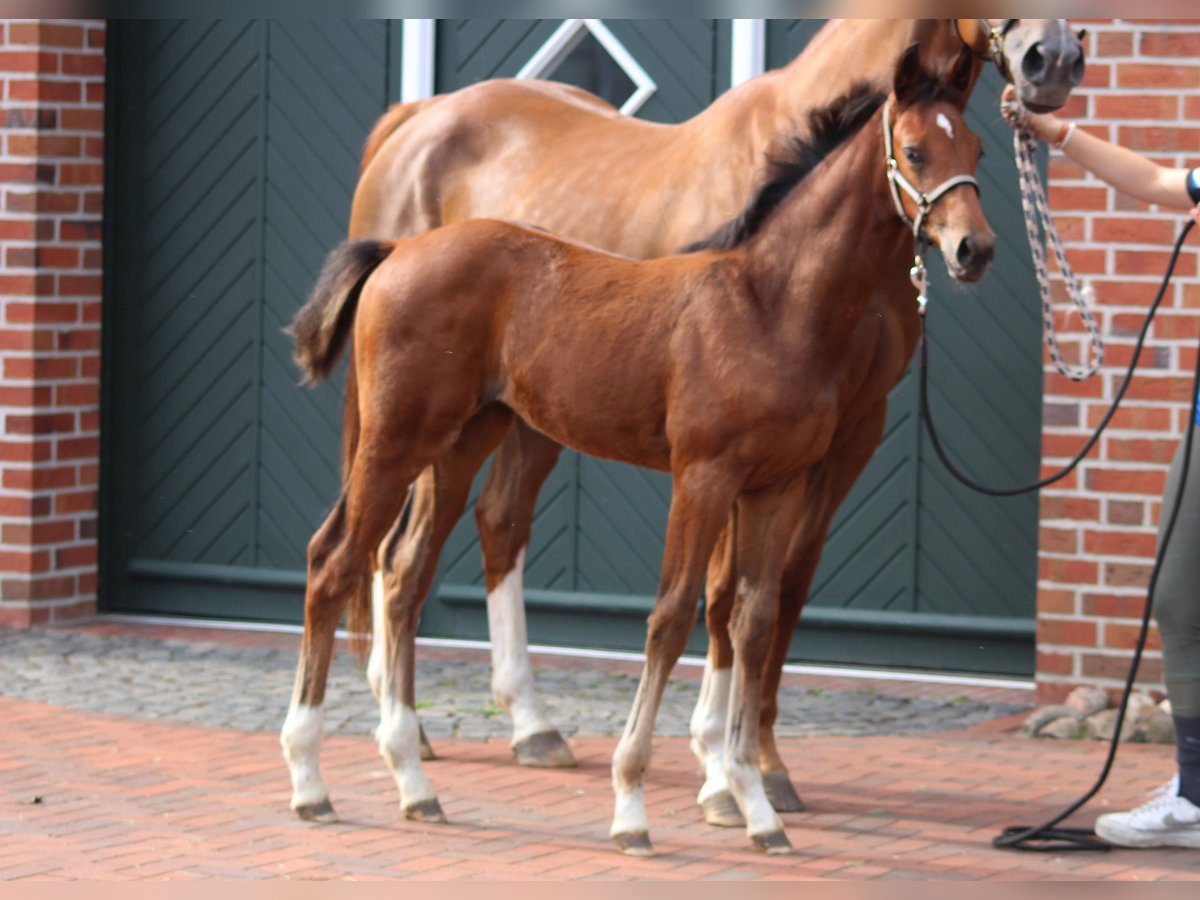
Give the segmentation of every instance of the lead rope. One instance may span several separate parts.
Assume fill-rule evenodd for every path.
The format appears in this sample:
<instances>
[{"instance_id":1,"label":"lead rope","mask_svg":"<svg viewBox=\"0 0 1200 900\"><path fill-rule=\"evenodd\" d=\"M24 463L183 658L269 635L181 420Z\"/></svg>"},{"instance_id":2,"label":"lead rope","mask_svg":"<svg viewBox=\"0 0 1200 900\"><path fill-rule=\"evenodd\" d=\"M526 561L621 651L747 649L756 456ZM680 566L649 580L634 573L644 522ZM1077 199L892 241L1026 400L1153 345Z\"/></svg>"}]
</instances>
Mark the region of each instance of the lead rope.
<instances>
[{"instance_id":1,"label":"lead rope","mask_svg":"<svg viewBox=\"0 0 1200 900\"><path fill-rule=\"evenodd\" d=\"M1094 299L1093 291L1076 276L1067 259L1063 245L1050 214L1046 195L1036 160L1037 138L1023 123L1027 114L1018 103L1004 103L1002 107L1006 120L1018 122L1018 127L1014 131L1014 149L1027 237L1031 251L1041 299L1045 338L1052 362L1059 373L1073 381L1082 381L1094 376L1103 364L1103 340L1091 309ZM1063 359L1054 318L1045 246L1049 241L1055 255L1070 298L1088 332L1091 346L1091 363L1076 368Z\"/></svg>"}]
</instances>

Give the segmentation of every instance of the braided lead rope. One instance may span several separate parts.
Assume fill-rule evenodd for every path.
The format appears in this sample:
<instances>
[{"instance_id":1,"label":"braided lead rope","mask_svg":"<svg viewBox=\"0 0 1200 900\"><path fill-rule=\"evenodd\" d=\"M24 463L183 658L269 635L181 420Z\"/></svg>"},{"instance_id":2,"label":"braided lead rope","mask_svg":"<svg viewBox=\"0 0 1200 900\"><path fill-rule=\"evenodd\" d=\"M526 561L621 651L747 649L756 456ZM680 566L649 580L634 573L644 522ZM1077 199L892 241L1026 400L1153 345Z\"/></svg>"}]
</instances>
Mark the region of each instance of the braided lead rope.
<instances>
[{"instance_id":1,"label":"braided lead rope","mask_svg":"<svg viewBox=\"0 0 1200 900\"><path fill-rule=\"evenodd\" d=\"M1031 132L1019 127L1014 133L1014 147L1027 235L1036 272L1042 304L1045 335L1051 358L1058 372L1073 381L1082 381L1094 376L1103 364L1103 341L1091 309L1093 294L1090 286L1084 286L1069 265L1063 245L1049 213L1048 203L1036 162L1037 139ZM1050 281L1047 269L1045 247L1039 235L1039 228L1052 246L1070 297L1089 335L1092 350L1090 363L1081 367L1072 366L1063 360L1053 315Z\"/></svg>"}]
</instances>

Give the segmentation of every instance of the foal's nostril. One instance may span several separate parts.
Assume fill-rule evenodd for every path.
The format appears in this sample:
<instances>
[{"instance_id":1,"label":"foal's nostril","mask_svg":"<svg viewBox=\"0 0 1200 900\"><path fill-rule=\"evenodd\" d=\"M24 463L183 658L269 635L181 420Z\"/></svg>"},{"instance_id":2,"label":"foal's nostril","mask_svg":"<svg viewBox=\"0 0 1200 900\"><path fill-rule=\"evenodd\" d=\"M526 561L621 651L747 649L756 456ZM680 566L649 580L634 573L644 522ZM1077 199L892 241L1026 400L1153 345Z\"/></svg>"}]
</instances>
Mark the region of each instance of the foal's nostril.
<instances>
[{"instance_id":1,"label":"foal's nostril","mask_svg":"<svg viewBox=\"0 0 1200 900\"><path fill-rule=\"evenodd\" d=\"M959 266L965 270L979 270L990 263L994 254L994 239L983 239L970 236L966 236L960 242L956 251L956 259Z\"/></svg>"},{"instance_id":2,"label":"foal's nostril","mask_svg":"<svg viewBox=\"0 0 1200 900\"><path fill-rule=\"evenodd\" d=\"M1023 75L1030 83L1039 84L1044 80L1047 68L1046 58L1042 51L1042 43L1031 46L1023 58L1021 66Z\"/></svg>"}]
</instances>

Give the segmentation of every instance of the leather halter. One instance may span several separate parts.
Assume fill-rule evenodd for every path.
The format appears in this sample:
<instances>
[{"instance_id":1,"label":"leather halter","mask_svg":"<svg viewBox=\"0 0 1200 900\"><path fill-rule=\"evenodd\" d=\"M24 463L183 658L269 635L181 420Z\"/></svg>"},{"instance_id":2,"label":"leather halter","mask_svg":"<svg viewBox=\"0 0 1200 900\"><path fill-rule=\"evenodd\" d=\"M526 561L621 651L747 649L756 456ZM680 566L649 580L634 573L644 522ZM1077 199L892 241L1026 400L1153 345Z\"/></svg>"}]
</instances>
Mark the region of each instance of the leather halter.
<instances>
[{"instance_id":1,"label":"leather halter","mask_svg":"<svg viewBox=\"0 0 1200 900\"><path fill-rule=\"evenodd\" d=\"M890 115L890 102L885 102L882 115L883 136L890 193L897 212L902 220L911 227L916 241L920 244L930 243L922 228L925 217L935 203L956 187L968 185L974 188L977 194L980 190L976 177L962 173L948 178L927 194L923 193L900 171L895 157ZM916 203L918 212L915 219L911 219L904 207L900 193L901 189Z\"/></svg>"}]
</instances>

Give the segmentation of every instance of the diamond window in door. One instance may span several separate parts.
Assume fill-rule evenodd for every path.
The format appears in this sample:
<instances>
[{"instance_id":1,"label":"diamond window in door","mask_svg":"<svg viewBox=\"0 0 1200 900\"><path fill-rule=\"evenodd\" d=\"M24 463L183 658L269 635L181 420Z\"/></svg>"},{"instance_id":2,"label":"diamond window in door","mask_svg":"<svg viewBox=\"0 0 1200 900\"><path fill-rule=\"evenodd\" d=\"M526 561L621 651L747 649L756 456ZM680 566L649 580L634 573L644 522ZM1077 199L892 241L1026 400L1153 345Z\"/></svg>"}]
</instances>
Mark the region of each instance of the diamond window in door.
<instances>
[{"instance_id":1,"label":"diamond window in door","mask_svg":"<svg viewBox=\"0 0 1200 900\"><path fill-rule=\"evenodd\" d=\"M518 73L518 78L542 78L576 85L601 97L627 115L635 114L657 89L656 83L601 20L594 19L567 19Z\"/></svg>"}]
</instances>

